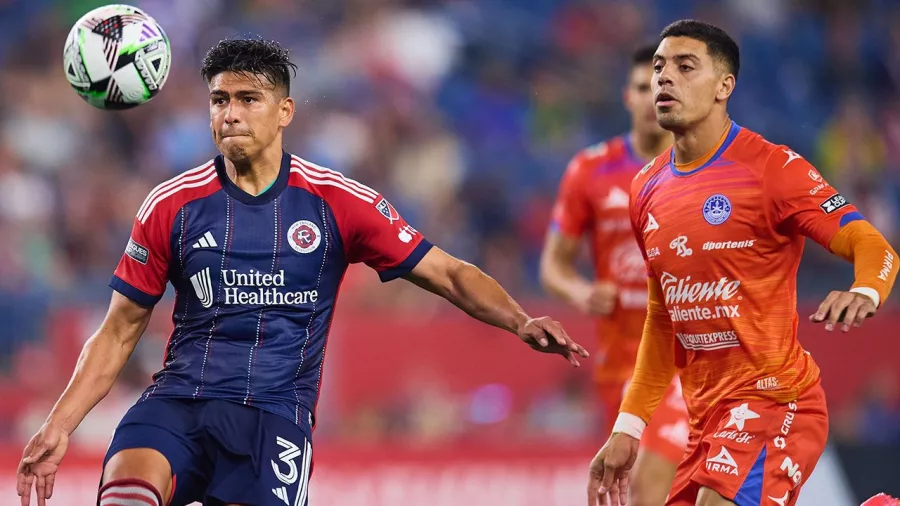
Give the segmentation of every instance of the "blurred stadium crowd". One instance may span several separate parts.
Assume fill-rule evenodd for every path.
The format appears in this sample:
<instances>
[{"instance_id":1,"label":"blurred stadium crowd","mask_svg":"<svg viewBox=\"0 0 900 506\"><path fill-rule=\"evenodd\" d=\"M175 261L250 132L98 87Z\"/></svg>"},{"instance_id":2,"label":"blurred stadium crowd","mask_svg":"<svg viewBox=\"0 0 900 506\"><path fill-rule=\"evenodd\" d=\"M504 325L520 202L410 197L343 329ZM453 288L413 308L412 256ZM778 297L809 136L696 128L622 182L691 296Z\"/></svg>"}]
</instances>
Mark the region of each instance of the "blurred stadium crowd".
<instances>
[{"instance_id":1,"label":"blurred stadium crowd","mask_svg":"<svg viewBox=\"0 0 900 506\"><path fill-rule=\"evenodd\" d=\"M519 298L542 300L536 277L538 256L558 180L569 157L582 147L625 131L628 120L619 102L630 51L675 18L696 17L719 24L740 40L743 64L731 110L736 121L806 156L897 245L900 240L900 4L894 1L689 0L252 0L133 1L163 24L173 45L173 69L164 91L148 105L119 114L90 109L68 87L61 64L63 42L73 21L102 2L91 0L0 0L0 190L0 374L11 385L47 385L21 402L9 402L0 415L0 441L23 440L39 425L70 373L71 363L46 373L54 379L33 378L35 369L53 363L42 343L59 327L83 342L100 319L111 291L106 285L127 241L134 213L148 191L159 182L209 159L216 152L209 133L206 88L196 69L205 50L219 38L260 34L289 46L300 70L291 88L299 109L285 140L289 151L343 172L382 191L417 229L443 248L484 268ZM364 410L339 422L323 417L323 434L419 434L424 439L450 440L478 420L491 419L505 393L491 386L462 399L443 391L439 380L421 380L407 403ZM535 396L523 419L524 432L552 430L561 437L589 437L597 432L591 391L581 376ZM835 420L835 431L846 437L900 441L900 401L896 376L873 377L871 388ZM81 429L84 440L104 447L117 420L159 364L166 331L158 330L142 347L103 411ZM360 307L429 315L443 307L400 282L381 286L365 269L352 269L338 320ZM809 247L799 282L802 296L812 300L852 278L851 270L816 246ZM88 317L71 329L63 316L73 308L89 308ZM165 321L168 305L156 312Z\"/></svg>"}]
</instances>

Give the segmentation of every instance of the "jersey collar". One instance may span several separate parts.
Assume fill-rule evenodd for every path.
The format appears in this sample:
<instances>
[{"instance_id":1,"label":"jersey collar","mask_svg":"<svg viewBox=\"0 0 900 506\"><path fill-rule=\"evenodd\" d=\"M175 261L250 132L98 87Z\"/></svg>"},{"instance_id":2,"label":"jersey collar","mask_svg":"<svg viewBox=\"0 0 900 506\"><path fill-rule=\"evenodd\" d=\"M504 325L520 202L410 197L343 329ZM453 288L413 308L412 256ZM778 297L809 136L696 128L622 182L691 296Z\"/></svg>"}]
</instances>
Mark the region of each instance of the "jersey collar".
<instances>
[{"instance_id":1,"label":"jersey collar","mask_svg":"<svg viewBox=\"0 0 900 506\"><path fill-rule=\"evenodd\" d=\"M730 146L742 128L736 122L732 121L730 128L726 130L716 147L701 158L690 163L676 166L675 159L675 152L674 145L670 150L670 160L669 165L672 173L676 176L685 176L693 174L709 166L718 159Z\"/></svg>"},{"instance_id":2,"label":"jersey collar","mask_svg":"<svg viewBox=\"0 0 900 506\"><path fill-rule=\"evenodd\" d=\"M214 161L218 177L224 191L233 198L245 204L252 205L260 205L268 203L275 199L284 189L287 185L290 174L290 163L291 157L287 152L283 152L279 173L275 181L267 190L260 194L255 196L246 192L233 183L233 182L228 176L225 169L224 158L221 154L216 157Z\"/></svg>"}]
</instances>

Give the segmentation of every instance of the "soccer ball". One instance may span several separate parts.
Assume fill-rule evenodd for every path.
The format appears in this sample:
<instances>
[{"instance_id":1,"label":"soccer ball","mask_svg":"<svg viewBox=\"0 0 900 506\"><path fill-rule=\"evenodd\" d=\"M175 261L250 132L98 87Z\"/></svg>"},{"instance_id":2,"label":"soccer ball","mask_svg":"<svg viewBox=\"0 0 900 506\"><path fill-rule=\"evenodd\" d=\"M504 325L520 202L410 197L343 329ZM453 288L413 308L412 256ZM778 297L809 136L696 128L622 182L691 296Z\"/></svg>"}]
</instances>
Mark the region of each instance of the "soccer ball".
<instances>
[{"instance_id":1,"label":"soccer ball","mask_svg":"<svg viewBox=\"0 0 900 506\"><path fill-rule=\"evenodd\" d=\"M155 20L139 9L131 6L115 4L96 8L77 21L69 33L64 50L64 69L69 83L83 99L93 106L102 109L119 110L132 108L147 102L159 93L166 81L170 69L171 55L169 41L165 33Z\"/></svg>"}]
</instances>

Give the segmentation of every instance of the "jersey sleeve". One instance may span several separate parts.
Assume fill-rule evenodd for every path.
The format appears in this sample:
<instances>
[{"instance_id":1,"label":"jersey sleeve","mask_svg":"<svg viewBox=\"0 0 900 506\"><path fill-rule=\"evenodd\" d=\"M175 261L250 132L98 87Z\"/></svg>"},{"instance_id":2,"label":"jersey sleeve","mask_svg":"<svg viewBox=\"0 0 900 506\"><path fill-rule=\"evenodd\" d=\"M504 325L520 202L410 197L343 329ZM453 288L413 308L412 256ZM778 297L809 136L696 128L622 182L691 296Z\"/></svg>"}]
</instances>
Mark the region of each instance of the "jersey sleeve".
<instances>
[{"instance_id":1,"label":"jersey sleeve","mask_svg":"<svg viewBox=\"0 0 900 506\"><path fill-rule=\"evenodd\" d=\"M629 198L629 213L632 231L640 251L645 264L647 276L653 278L654 274L650 264L647 250L645 244L643 231L657 227L655 220L648 212L642 216L642 212L635 196L636 196L641 189L637 180L632 182L632 187Z\"/></svg>"},{"instance_id":2,"label":"jersey sleeve","mask_svg":"<svg viewBox=\"0 0 900 506\"><path fill-rule=\"evenodd\" d=\"M810 238L829 250L832 239L842 227L854 221L864 219L855 207L823 178L811 164L791 150L782 147L770 155L764 176L765 197L773 227L777 230L787 235L799 234Z\"/></svg>"},{"instance_id":3,"label":"jersey sleeve","mask_svg":"<svg viewBox=\"0 0 900 506\"><path fill-rule=\"evenodd\" d=\"M648 283L648 299L647 314L636 361L633 375L622 401L620 412L635 415L648 424L653 413L663 398L666 390L676 372L674 349L675 345L675 338L670 318L666 308L662 288L656 278L649 278Z\"/></svg>"},{"instance_id":4,"label":"jersey sleeve","mask_svg":"<svg viewBox=\"0 0 900 506\"><path fill-rule=\"evenodd\" d=\"M144 222L135 217L129 240L109 285L113 289L144 307L152 307L160 300L165 291L168 275L170 255L170 231L165 222L165 213L158 212L149 215Z\"/></svg>"},{"instance_id":5,"label":"jersey sleeve","mask_svg":"<svg viewBox=\"0 0 900 506\"><path fill-rule=\"evenodd\" d=\"M410 226L383 195L379 194L370 202L344 192L334 195L336 215L346 257L349 263L364 263L378 272L381 280L386 282L408 274L433 246L417 230Z\"/></svg>"},{"instance_id":6,"label":"jersey sleeve","mask_svg":"<svg viewBox=\"0 0 900 506\"><path fill-rule=\"evenodd\" d=\"M580 238L591 226L591 209L584 182L584 168L581 154L570 161L562 178L553 210L551 228L570 238Z\"/></svg>"}]
</instances>

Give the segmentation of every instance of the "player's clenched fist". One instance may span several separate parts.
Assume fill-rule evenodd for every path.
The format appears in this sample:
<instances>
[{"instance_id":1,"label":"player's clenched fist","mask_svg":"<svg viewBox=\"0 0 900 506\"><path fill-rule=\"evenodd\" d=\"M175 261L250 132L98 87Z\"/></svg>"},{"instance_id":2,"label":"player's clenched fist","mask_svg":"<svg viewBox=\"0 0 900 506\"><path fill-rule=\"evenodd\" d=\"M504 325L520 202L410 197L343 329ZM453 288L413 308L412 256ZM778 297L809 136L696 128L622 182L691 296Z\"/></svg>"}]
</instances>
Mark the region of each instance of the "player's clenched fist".
<instances>
[{"instance_id":1,"label":"player's clenched fist","mask_svg":"<svg viewBox=\"0 0 900 506\"><path fill-rule=\"evenodd\" d=\"M21 505L26 506L30 505L31 492L34 487L36 491L38 506L44 506L46 502L52 495L56 473L67 449L68 443L68 434L59 427L45 424L40 430L30 441L23 452L23 458L17 469L17 492L20 497Z\"/></svg>"},{"instance_id":2,"label":"player's clenched fist","mask_svg":"<svg viewBox=\"0 0 900 506\"><path fill-rule=\"evenodd\" d=\"M574 342L567 334L560 324L548 317L541 317L527 320L519 327L517 333L520 338L533 349L542 352L560 354L576 367L580 365L577 356L588 357L588 352L580 345Z\"/></svg>"},{"instance_id":3,"label":"player's clenched fist","mask_svg":"<svg viewBox=\"0 0 900 506\"><path fill-rule=\"evenodd\" d=\"M865 319L874 315L878 311L874 300L866 294L847 291L832 291L820 305L816 313L810 316L810 320L815 323L826 322L825 327L827 331L833 330L836 323L843 323L842 329L845 333L852 327L860 327Z\"/></svg>"},{"instance_id":4,"label":"player's clenched fist","mask_svg":"<svg viewBox=\"0 0 900 506\"><path fill-rule=\"evenodd\" d=\"M610 281L601 280L592 284L589 289L577 299L576 306L583 312L589 315L596 316L608 316L614 311L618 298L618 288L616 284Z\"/></svg>"},{"instance_id":5,"label":"player's clenched fist","mask_svg":"<svg viewBox=\"0 0 900 506\"><path fill-rule=\"evenodd\" d=\"M607 442L601 449L591 462L588 489L588 506L617 506L626 504L628 488L628 475L635 462L639 446L639 440L623 433L613 433Z\"/></svg>"}]
</instances>

